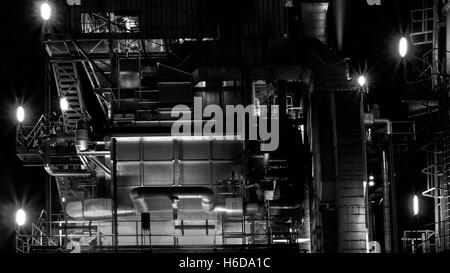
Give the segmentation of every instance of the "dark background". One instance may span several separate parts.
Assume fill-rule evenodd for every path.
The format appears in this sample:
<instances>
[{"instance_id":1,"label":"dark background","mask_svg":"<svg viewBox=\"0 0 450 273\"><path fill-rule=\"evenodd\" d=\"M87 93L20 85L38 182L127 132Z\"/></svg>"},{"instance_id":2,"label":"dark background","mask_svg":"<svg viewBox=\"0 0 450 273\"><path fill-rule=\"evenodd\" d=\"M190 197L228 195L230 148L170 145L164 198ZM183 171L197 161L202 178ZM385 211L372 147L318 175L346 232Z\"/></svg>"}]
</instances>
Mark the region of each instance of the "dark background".
<instances>
[{"instance_id":1,"label":"dark background","mask_svg":"<svg viewBox=\"0 0 450 273\"><path fill-rule=\"evenodd\" d=\"M44 101L43 91L44 81L44 52L40 40L42 24L39 15L39 1L21 0L2 1L0 12L2 22L0 26L0 138L0 251L14 251L14 223L15 211L21 206L25 208L30 218L35 219L44 205L44 168L23 168L15 154L15 112L18 104L22 104L26 110L26 123L33 124L33 119L38 118L43 111ZM338 17L345 21L343 45L341 49L344 56L353 58L356 69L367 73L370 89L370 100L380 104L382 116L396 120L404 120L404 112L400 102L403 81L400 71L401 63L397 49L398 40L407 30L411 0L382 0L382 6L368 6L365 0L337 0L341 3L345 1L345 16L335 16L333 12L335 6L331 5L329 12L330 16L329 35L330 45L337 48L337 31L333 24ZM424 179L420 174L421 156L417 155L404 166L399 166L406 175L400 174L399 188L400 196L398 202L399 230L410 228L412 221L408 199L415 190L422 190L425 184ZM432 212L431 206L422 209Z\"/></svg>"}]
</instances>

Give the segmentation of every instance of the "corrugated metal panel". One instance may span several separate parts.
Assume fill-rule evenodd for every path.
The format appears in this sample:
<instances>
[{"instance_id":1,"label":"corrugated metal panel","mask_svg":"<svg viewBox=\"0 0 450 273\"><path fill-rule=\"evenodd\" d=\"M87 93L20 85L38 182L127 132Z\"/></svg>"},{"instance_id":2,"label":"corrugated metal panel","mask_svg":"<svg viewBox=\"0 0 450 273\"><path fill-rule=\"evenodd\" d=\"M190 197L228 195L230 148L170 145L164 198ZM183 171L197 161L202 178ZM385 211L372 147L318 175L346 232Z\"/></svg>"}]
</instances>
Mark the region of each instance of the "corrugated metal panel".
<instances>
[{"instance_id":1,"label":"corrugated metal panel","mask_svg":"<svg viewBox=\"0 0 450 273\"><path fill-rule=\"evenodd\" d=\"M302 3L301 7L302 9L302 22L305 30L305 34L309 37L313 37L318 39L327 45L327 34L326 29L327 25L327 21L328 3L324 2L322 3Z\"/></svg>"},{"instance_id":2,"label":"corrugated metal panel","mask_svg":"<svg viewBox=\"0 0 450 273\"><path fill-rule=\"evenodd\" d=\"M363 183L367 177L364 135L363 136L364 129L362 119L362 98L360 92L344 92L333 94L336 102L336 125L338 158L338 182L337 186L339 233L339 252L344 253L365 253L367 249L367 244L366 207Z\"/></svg>"},{"instance_id":3,"label":"corrugated metal panel","mask_svg":"<svg viewBox=\"0 0 450 273\"><path fill-rule=\"evenodd\" d=\"M218 180L231 179L233 172L236 177L243 176L243 163L242 159L243 151L242 141L208 140L185 140L159 139L135 137L124 138L117 138L117 161L118 184L120 189L127 191L129 186L169 186L174 185L181 186L185 185L192 186L200 186L211 187L214 191Z\"/></svg>"},{"instance_id":4,"label":"corrugated metal panel","mask_svg":"<svg viewBox=\"0 0 450 273\"><path fill-rule=\"evenodd\" d=\"M284 0L248 0L244 1L230 0L90 0L83 1L80 11L85 13L116 12L134 14L138 13L141 17L141 32L149 37L166 38L201 38L206 37L215 38L220 35L236 37L283 37L286 31Z\"/></svg>"}]
</instances>

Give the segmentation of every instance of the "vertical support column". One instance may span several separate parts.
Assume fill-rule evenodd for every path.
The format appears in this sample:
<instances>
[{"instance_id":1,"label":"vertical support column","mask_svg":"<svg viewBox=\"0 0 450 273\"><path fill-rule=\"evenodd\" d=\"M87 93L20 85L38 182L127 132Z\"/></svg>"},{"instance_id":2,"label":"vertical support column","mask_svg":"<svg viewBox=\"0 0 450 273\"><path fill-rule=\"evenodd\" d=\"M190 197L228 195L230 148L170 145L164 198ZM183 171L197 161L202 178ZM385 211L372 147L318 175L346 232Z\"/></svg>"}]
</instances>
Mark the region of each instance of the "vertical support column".
<instances>
[{"instance_id":1,"label":"vertical support column","mask_svg":"<svg viewBox=\"0 0 450 273\"><path fill-rule=\"evenodd\" d=\"M337 186L338 234L339 252L346 253L367 253L367 239L366 204L364 190L364 181L367 181L366 153L364 137L364 120L362 98L361 92L347 91L349 92L337 92L333 94L335 99L336 133L337 139L336 143L337 147Z\"/></svg>"},{"instance_id":2,"label":"vertical support column","mask_svg":"<svg viewBox=\"0 0 450 273\"><path fill-rule=\"evenodd\" d=\"M52 236L52 178L50 175L46 174L45 173L46 179L45 183L46 185L46 211L48 214L48 219L45 220L48 221L48 227L47 227L49 231L49 236Z\"/></svg>"},{"instance_id":3,"label":"vertical support column","mask_svg":"<svg viewBox=\"0 0 450 273\"><path fill-rule=\"evenodd\" d=\"M52 70L50 60L47 54L44 54L45 58L44 63L44 90L43 88L44 96L44 115L48 118L51 111L51 81L50 79ZM53 235L52 234L52 187L51 182L52 184L52 180L51 175L45 174L46 178L45 179L45 185L46 189L45 193L46 203L46 210L49 219L45 219L48 221L49 236ZM50 126L47 126L49 122L46 122L46 130L45 134L49 133L47 130L50 130Z\"/></svg>"},{"instance_id":4,"label":"vertical support column","mask_svg":"<svg viewBox=\"0 0 450 273\"><path fill-rule=\"evenodd\" d=\"M438 175L434 171L434 174L427 177L432 181L429 188L434 187L439 187L434 189L434 216L435 218L436 248L437 253L442 251L441 238L441 234L442 234L441 230L440 215L440 198L439 198L441 191L439 188L440 186L440 180ZM438 165L439 158L438 153L434 152L435 153L430 153L427 163L427 166ZM437 151L437 145L435 142L433 146L433 151ZM437 167L434 167L433 170L435 169Z\"/></svg>"},{"instance_id":5,"label":"vertical support column","mask_svg":"<svg viewBox=\"0 0 450 273\"><path fill-rule=\"evenodd\" d=\"M438 87L439 81L438 75L439 71L439 11L438 6L439 8L439 2L438 0L434 0L433 3L433 31L432 52L432 87L433 91L436 91Z\"/></svg>"},{"instance_id":6,"label":"vertical support column","mask_svg":"<svg viewBox=\"0 0 450 273\"><path fill-rule=\"evenodd\" d=\"M384 230L384 243L385 253L391 253L391 223L390 218L391 220L390 209L390 199L389 184L388 168L386 151L383 149L382 155L382 159L383 181L383 212L384 226L383 224Z\"/></svg>"},{"instance_id":7,"label":"vertical support column","mask_svg":"<svg viewBox=\"0 0 450 273\"><path fill-rule=\"evenodd\" d=\"M446 19L446 59L445 57L446 65L446 74L449 75L450 73L450 13L449 15L450 9L450 3L447 3L444 8L444 12Z\"/></svg>"},{"instance_id":8,"label":"vertical support column","mask_svg":"<svg viewBox=\"0 0 450 273\"><path fill-rule=\"evenodd\" d=\"M117 214L118 207L117 200L118 202L117 193L117 164L116 151L117 141L114 137L111 140L111 159L112 163L111 176L112 194L113 202L113 226L114 246L115 252L118 252L118 212Z\"/></svg>"},{"instance_id":9,"label":"vertical support column","mask_svg":"<svg viewBox=\"0 0 450 273\"><path fill-rule=\"evenodd\" d=\"M393 140L392 132L388 133L387 139L388 151L388 168L389 172L390 180L391 214L391 218L392 250L395 254L399 252L398 245L398 234L397 219L396 192L395 167L394 155Z\"/></svg>"},{"instance_id":10,"label":"vertical support column","mask_svg":"<svg viewBox=\"0 0 450 273\"><path fill-rule=\"evenodd\" d=\"M279 80L278 83L278 99L279 111L280 125L283 124L286 119L287 105L286 101L287 99L287 85L285 80Z\"/></svg>"},{"instance_id":11,"label":"vertical support column","mask_svg":"<svg viewBox=\"0 0 450 273\"><path fill-rule=\"evenodd\" d=\"M308 253L311 253L311 235L310 237L311 232L310 223L311 223L310 218L310 204L309 193L310 191L308 183L305 184L305 189L304 212L304 232L309 240L306 244L307 249Z\"/></svg>"}]
</instances>

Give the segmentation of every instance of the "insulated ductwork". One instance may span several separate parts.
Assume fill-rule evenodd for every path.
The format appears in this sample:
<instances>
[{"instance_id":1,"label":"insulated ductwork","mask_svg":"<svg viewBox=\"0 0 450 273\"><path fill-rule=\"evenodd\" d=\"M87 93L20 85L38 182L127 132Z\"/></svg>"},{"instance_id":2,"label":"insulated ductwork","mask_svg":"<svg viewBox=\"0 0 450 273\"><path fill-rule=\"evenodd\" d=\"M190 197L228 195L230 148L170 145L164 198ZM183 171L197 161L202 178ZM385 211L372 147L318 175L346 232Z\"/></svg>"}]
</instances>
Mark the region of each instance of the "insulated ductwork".
<instances>
[{"instance_id":1,"label":"insulated ductwork","mask_svg":"<svg viewBox=\"0 0 450 273\"><path fill-rule=\"evenodd\" d=\"M388 135L392 135L393 131L392 123L391 120L387 119L375 119L374 120L373 115L366 115L365 121L365 125L369 127L376 125L381 125L385 127L386 129L386 134Z\"/></svg>"},{"instance_id":2,"label":"insulated ductwork","mask_svg":"<svg viewBox=\"0 0 450 273\"><path fill-rule=\"evenodd\" d=\"M214 198L214 194L212 190L208 188L204 187L139 187L132 190L129 195L133 203L135 208L140 212L148 212L150 209L147 204L146 199L165 198L169 198L173 202L183 199L201 199L202 208L207 212L211 212L215 207Z\"/></svg>"},{"instance_id":3,"label":"insulated ductwork","mask_svg":"<svg viewBox=\"0 0 450 273\"><path fill-rule=\"evenodd\" d=\"M89 142L90 141L89 134L89 123L86 121L79 121L77 125L77 129L75 135L76 145L77 151L84 151L88 150Z\"/></svg>"},{"instance_id":4,"label":"insulated ductwork","mask_svg":"<svg viewBox=\"0 0 450 273\"><path fill-rule=\"evenodd\" d=\"M109 219L113 217L112 200L110 199L86 199L88 200L77 201L71 202L66 205L65 210L66 214L70 217L74 219ZM121 216L126 216L135 215L136 211L131 207L118 207L117 214Z\"/></svg>"}]
</instances>

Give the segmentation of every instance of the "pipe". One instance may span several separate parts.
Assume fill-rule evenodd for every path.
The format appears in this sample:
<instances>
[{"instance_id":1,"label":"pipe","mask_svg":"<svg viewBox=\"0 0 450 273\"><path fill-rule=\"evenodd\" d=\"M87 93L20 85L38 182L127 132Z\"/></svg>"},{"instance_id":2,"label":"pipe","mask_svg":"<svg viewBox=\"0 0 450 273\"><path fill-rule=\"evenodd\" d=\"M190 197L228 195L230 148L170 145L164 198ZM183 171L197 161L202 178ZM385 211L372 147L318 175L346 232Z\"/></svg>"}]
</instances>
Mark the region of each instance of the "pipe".
<instances>
[{"instance_id":1,"label":"pipe","mask_svg":"<svg viewBox=\"0 0 450 273\"><path fill-rule=\"evenodd\" d=\"M269 202L269 208L271 209L288 210L293 210L297 209L301 207L301 204L299 203L285 203L276 201L273 201Z\"/></svg>"},{"instance_id":2,"label":"pipe","mask_svg":"<svg viewBox=\"0 0 450 273\"><path fill-rule=\"evenodd\" d=\"M111 188L113 200L112 209L113 226L114 238L114 247L116 254L118 251L118 200L117 177L117 160L116 155L117 143L117 139L113 138L112 140L111 138L111 159L112 163L111 176Z\"/></svg>"},{"instance_id":3,"label":"pipe","mask_svg":"<svg viewBox=\"0 0 450 273\"><path fill-rule=\"evenodd\" d=\"M113 219L113 206L112 199L87 199L85 200L69 202L66 206L64 210L68 216L74 219L84 219L82 220L91 219ZM118 208L117 214L121 216L129 216L136 215L136 210L132 207L123 206Z\"/></svg>"},{"instance_id":4,"label":"pipe","mask_svg":"<svg viewBox=\"0 0 450 273\"><path fill-rule=\"evenodd\" d=\"M383 211L385 243L385 252L390 254L391 250L391 232L390 209L390 205L389 186L388 169L387 162L386 153L384 150L382 153L382 158L383 180Z\"/></svg>"},{"instance_id":5,"label":"pipe","mask_svg":"<svg viewBox=\"0 0 450 273\"><path fill-rule=\"evenodd\" d=\"M208 188L204 187L137 187L132 190L129 195L136 209L141 212L148 212L150 209L144 199L157 198L169 198L172 202L176 200L187 199L200 199L202 203L202 207L205 211L210 212L215 208L214 198L214 194L212 190Z\"/></svg>"},{"instance_id":6,"label":"pipe","mask_svg":"<svg viewBox=\"0 0 450 273\"><path fill-rule=\"evenodd\" d=\"M79 155L88 156L108 156L112 153L109 151L80 151L76 153Z\"/></svg>"},{"instance_id":7,"label":"pipe","mask_svg":"<svg viewBox=\"0 0 450 273\"><path fill-rule=\"evenodd\" d=\"M364 121L366 126L370 127L376 125L384 125L386 129L386 133L387 135L391 135L393 134L393 130L392 121L388 119L373 119L373 115L371 118L366 118Z\"/></svg>"},{"instance_id":8,"label":"pipe","mask_svg":"<svg viewBox=\"0 0 450 273\"><path fill-rule=\"evenodd\" d=\"M383 182L383 210L385 242L385 251L388 253L392 252L393 247L395 252L398 252L397 241L396 209L395 196L394 169L394 165L392 141L393 131L392 121L388 119L373 119L373 115L372 118L365 118L365 126L384 125L386 129L387 143L388 155L384 149L382 154ZM391 210L391 205L392 207L392 213Z\"/></svg>"},{"instance_id":9,"label":"pipe","mask_svg":"<svg viewBox=\"0 0 450 273\"><path fill-rule=\"evenodd\" d=\"M89 156L87 157L91 160L104 171L107 175L111 176L111 171L107 166L94 156Z\"/></svg>"},{"instance_id":10,"label":"pipe","mask_svg":"<svg viewBox=\"0 0 450 273\"><path fill-rule=\"evenodd\" d=\"M48 174L52 176L67 177L83 177L90 176L90 173L86 171L70 170L60 171L56 171L52 169L50 164L46 163L44 166L44 168Z\"/></svg>"}]
</instances>

